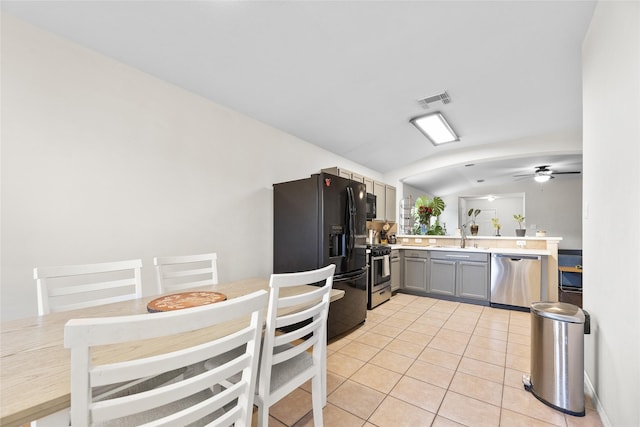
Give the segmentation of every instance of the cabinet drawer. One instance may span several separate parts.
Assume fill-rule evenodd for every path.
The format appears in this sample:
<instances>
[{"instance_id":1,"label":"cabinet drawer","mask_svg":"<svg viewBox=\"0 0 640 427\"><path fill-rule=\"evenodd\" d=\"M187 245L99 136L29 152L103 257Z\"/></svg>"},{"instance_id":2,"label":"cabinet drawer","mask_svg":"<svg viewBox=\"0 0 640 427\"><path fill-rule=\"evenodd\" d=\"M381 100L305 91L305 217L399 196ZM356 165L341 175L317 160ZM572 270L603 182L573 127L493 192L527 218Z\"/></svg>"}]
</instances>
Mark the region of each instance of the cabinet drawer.
<instances>
[{"instance_id":1,"label":"cabinet drawer","mask_svg":"<svg viewBox=\"0 0 640 427\"><path fill-rule=\"evenodd\" d=\"M406 257L427 259L429 256L429 252L425 250L404 250L404 256Z\"/></svg>"},{"instance_id":2,"label":"cabinet drawer","mask_svg":"<svg viewBox=\"0 0 640 427\"><path fill-rule=\"evenodd\" d=\"M458 251L432 251L431 255L431 259L440 259L456 261L468 261L485 262L489 262L489 254L485 253L472 252Z\"/></svg>"}]
</instances>

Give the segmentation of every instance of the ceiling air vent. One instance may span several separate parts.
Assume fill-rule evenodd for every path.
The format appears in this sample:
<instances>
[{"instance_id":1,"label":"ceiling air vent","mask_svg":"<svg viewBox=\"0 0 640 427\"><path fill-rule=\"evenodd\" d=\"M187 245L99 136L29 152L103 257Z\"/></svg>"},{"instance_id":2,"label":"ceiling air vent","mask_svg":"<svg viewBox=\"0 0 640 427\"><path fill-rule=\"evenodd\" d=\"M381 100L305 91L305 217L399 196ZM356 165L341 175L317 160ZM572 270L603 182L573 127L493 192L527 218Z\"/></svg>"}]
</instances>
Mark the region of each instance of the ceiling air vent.
<instances>
[{"instance_id":1,"label":"ceiling air vent","mask_svg":"<svg viewBox=\"0 0 640 427\"><path fill-rule=\"evenodd\" d=\"M451 100L449 96L445 90L444 92L421 99L418 100L418 104L420 104L425 109L429 108L429 104L432 103L440 101L444 104L447 104L451 102Z\"/></svg>"}]
</instances>

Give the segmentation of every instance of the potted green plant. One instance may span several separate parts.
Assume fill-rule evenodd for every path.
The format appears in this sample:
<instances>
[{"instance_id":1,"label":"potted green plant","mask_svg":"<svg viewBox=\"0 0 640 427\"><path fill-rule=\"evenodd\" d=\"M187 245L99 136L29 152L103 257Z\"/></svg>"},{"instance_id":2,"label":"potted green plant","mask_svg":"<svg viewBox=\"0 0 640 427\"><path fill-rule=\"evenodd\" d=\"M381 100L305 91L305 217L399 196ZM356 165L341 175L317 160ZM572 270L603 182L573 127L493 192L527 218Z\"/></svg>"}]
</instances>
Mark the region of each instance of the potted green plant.
<instances>
[{"instance_id":1,"label":"potted green plant","mask_svg":"<svg viewBox=\"0 0 640 427\"><path fill-rule=\"evenodd\" d=\"M491 220L494 228L495 230L495 236L500 236L500 232L501 226L498 218L492 218Z\"/></svg>"},{"instance_id":2,"label":"potted green plant","mask_svg":"<svg viewBox=\"0 0 640 427\"><path fill-rule=\"evenodd\" d=\"M475 209L471 208L468 212L468 217L469 217L472 224L470 227L471 233L473 235L477 235L478 233L479 227L476 223L477 216L481 213L481 209Z\"/></svg>"},{"instance_id":3,"label":"potted green plant","mask_svg":"<svg viewBox=\"0 0 640 427\"><path fill-rule=\"evenodd\" d=\"M439 217L444 210L446 205L442 198L436 196L430 199L425 196L421 196L416 200L414 213L414 217L416 221L416 225L414 228L417 234L442 235L445 233L443 228L439 223ZM435 223L432 224L431 218L435 216Z\"/></svg>"},{"instance_id":4,"label":"potted green plant","mask_svg":"<svg viewBox=\"0 0 640 427\"><path fill-rule=\"evenodd\" d=\"M514 214L513 217L515 221L519 223L519 228L515 230L516 232L516 236L520 237L524 237L526 233L526 229L524 228L523 227L523 222L525 221L525 217L519 214Z\"/></svg>"}]
</instances>

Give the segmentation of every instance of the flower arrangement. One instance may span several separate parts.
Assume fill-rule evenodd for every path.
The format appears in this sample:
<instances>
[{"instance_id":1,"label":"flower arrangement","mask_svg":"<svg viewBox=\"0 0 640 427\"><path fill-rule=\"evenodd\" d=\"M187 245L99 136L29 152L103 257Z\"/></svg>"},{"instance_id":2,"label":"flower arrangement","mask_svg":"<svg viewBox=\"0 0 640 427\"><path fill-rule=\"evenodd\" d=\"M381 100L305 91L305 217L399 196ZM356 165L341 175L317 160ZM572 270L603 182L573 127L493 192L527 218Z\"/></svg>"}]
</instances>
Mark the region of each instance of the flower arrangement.
<instances>
[{"instance_id":1,"label":"flower arrangement","mask_svg":"<svg viewBox=\"0 0 640 427\"><path fill-rule=\"evenodd\" d=\"M428 206L419 206L418 209L418 215L420 224L423 224L430 225L430 219L433 214L433 208L432 208Z\"/></svg>"},{"instance_id":2,"label":"flower arrangement","mask_svg":"<svg viewBox=\"0 0 640 427\"><path fill-rule=\"evenodd\" d=\"M415 221L414 230L413 228L414 234L441 235L446 234L444 229L439 222L439 217L444 210L446 205L442 198L436 196L430 199L425 196L421 196L416 200L415 207L413 210L413 216ZM435 221L432 225L432 217L435 217Z\"/></svg>"}]
</instances>

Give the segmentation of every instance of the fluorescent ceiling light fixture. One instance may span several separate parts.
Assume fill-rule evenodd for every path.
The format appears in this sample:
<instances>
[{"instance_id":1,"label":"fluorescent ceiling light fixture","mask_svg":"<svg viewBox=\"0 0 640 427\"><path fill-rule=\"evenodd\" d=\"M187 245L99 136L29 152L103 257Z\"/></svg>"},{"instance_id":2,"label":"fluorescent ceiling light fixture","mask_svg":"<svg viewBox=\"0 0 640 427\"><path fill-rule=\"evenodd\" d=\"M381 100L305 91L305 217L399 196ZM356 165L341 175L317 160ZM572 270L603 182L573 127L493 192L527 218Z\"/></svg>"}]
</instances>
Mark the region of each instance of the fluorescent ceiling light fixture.
<instances>
[{"instance_id":1,"label":"fluorescent ceiling light fixture","mask_svg":"<svg viewBox=\"0 0 640 427\"><path fill-rule=\"evenodd\" d=\"M444 117L440 112L437 112L411 119L410 122L415 126L435 145L451 142L460 140Z\"/></svg>"},{"instance_id":2,"label":"fluorescent ceiling light fixture","mask_svg":"<svg viewBox=\"0 0 640 427\"><path fill-rule=\"evenodd\" d=\"M533 179L537 182L543 183L551 179L551 175L547 174L535 174L537 175Z\"/></svg>"}]
</instances>

